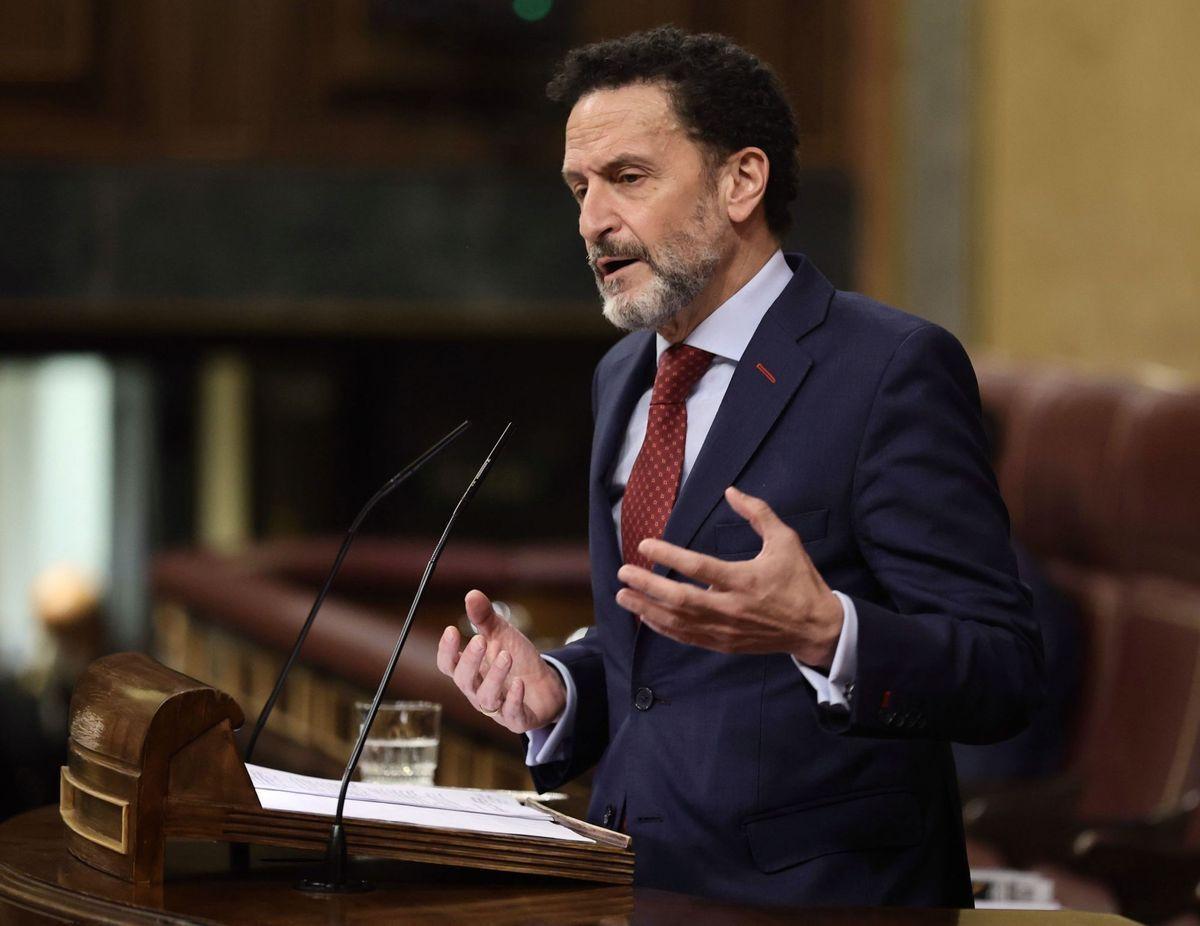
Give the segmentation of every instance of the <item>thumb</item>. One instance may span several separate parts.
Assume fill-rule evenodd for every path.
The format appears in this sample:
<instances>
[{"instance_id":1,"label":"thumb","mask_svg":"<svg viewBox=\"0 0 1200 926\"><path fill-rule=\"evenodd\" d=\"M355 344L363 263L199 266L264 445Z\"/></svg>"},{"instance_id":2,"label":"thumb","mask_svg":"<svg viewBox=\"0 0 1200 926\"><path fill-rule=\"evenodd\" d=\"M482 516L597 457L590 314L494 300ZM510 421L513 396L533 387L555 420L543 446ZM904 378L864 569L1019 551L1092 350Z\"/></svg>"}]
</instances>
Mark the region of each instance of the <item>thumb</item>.
<instances>
[{"instance_id":1,"label":"thumb","mask_svg":"<svg viewBox=\"0 0 1200 926\"><path fill-rule=\"evenodd\" d=\"M499 618L493 609L490 599L481 591L473 588L465 597L465 606L468 619L478 632L487 638L498 629Z\"/></svg>"},{"instance_id":2,"label":"thumb","mask_svg":"<svg viewBox=\"0 0 1200 926\"><path fill-rule=\"evenodd\" d=\"M725 497L731 508L748 522L758 535L764 539L768 539L768 534L774 532L782 523L767 503L763 500L731 486L725 490Z\"/></svg>"}]
</instances>

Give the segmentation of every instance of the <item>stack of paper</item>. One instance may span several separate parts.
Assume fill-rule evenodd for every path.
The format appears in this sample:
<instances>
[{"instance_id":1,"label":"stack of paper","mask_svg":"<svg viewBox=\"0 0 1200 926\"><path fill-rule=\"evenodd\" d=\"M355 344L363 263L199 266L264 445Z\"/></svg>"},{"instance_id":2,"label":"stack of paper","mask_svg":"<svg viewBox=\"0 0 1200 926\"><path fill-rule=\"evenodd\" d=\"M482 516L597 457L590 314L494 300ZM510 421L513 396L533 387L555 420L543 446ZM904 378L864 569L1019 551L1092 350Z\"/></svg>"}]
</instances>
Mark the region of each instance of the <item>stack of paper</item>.
<instances>
[{"instance_id":1,"label":"stack of paper","mask_svg":"<svg viewBox=\"0 0 1200 926\"><path fill-rule=\"evenodd\" d=\"M567 828L542 809L526 806L510 793L495 791L353 782L349 786L343 814L346 819L399 823L453 830L540 838L592 844L595 840ZM263 809L334 816L340 781L305 776L254 765L246 765Z\"/></svg>"}]
</instances>

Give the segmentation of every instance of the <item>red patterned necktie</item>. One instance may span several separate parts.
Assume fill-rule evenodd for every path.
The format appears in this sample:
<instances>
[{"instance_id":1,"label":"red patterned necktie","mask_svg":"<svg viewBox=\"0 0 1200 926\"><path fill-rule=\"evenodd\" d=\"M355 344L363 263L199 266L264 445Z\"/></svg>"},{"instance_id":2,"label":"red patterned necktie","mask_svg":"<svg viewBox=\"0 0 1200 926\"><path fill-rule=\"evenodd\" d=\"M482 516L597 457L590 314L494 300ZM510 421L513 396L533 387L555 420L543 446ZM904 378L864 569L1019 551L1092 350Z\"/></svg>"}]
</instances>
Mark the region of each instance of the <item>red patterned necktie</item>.
<instances>
[{"instance_id":1,"label":"red patterned necktie","mask_svg":"<svg viewBox=\"0 0 1200 926\"><path fill-rule=\"evenodd\" d=\"M642 539L661 537L674 504L679 489L684 456L687 421L685 402L689 394L712 362L713 354L681 343L671 346L663 353L655 377L645 437L627 483L621 506L621 537L624 562L650 569L652 564L636 550Z\"/></svg>"}]
</instances>

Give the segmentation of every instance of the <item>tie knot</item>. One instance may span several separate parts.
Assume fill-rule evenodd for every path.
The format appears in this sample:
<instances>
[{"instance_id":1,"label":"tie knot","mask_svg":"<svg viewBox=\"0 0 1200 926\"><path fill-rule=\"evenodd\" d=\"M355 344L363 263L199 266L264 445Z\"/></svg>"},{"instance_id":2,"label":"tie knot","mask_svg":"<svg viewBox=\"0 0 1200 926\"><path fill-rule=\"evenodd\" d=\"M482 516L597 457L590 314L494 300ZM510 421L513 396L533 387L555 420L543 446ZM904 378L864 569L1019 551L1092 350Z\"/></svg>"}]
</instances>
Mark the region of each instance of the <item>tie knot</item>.
<instances>
[{"instance_id":1,"label":"tie knot","mask_svg":"<svg viewBox=\"0 0 1200 926\"><path fill-rule=\"evenodd\" d=\"M666 349L659 363L654 382L651 401L652 405L683 403L693 388L708 368L713 358L712 354L701 349L678 343Z\"/></svg>"}]
</instances>

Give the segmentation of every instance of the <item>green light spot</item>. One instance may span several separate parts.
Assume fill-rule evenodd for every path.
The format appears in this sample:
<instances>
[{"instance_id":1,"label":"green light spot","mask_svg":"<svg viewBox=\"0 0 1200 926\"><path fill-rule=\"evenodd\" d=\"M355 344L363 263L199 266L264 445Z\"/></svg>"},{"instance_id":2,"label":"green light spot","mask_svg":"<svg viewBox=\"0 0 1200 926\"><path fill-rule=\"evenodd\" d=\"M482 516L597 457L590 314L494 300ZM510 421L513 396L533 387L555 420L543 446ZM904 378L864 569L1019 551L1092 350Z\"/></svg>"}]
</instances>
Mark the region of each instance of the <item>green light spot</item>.
<instances>
[{"instance_id":1,"label":"green light spot","mask_svg":"<svg viewBox=\"0 0 1200 926\"><path fill-rule=\"evenodd\" d=\"M554 0L513 0L513 10L519 18L528 22L536 22L548 16Z\"/></svg>"}]
</instances>

